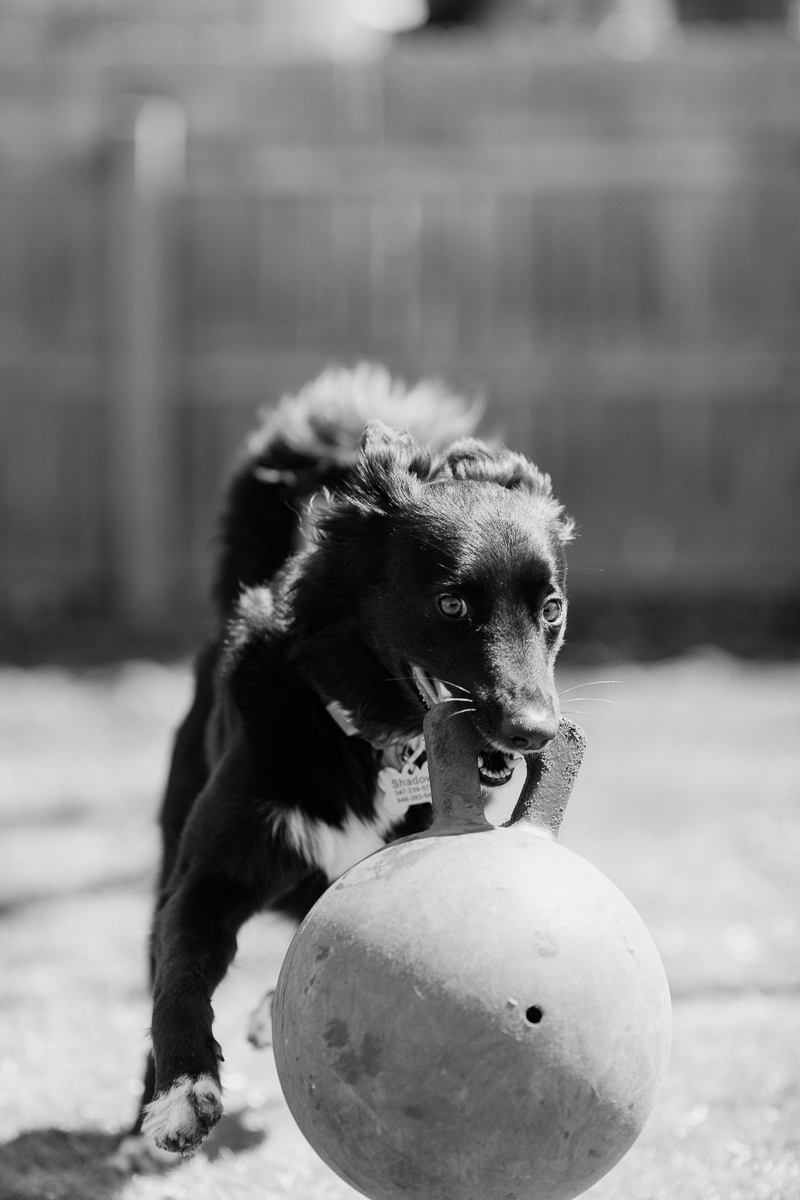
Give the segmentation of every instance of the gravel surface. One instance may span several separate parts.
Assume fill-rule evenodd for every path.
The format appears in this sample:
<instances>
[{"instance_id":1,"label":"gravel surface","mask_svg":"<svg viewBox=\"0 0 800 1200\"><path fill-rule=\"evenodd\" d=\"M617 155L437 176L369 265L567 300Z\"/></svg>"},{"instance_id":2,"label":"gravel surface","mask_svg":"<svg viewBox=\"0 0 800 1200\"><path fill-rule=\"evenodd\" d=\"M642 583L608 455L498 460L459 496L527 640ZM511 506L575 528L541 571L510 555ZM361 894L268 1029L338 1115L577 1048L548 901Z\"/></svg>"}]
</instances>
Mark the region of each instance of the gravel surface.
<instances>
[{"instance_id":1,"label":"gravel surface","mask_svg":"<svg viewBox=\"0 0 800 1200\"><path fill-rule=\"evenodd\" d=\"M112 1171L104 1160L136 1106L149 1015L145 979L145 943L156 851L155 815L174 725L188 700L189 669L132 662L117 669L76 675L54 670L0 671L0 829L0 1200L207 1200L285 1197L295 1200L339 1200L356 1195L320 1163L296 1129L280 1095L270 1051L255 1052L245 1041L246 1017L275 977L292 930L276 920L261 917L244 928L238 962L216 994L217 1028L226 1053L227 1117L203 1154L159 1173L127 1177ZM637 1145L587 1196L602 1200L799 1200L800 1178L800 666L744 664L709 651L671 663L563 673L559 683L591 740L560 839L604 870L629 896L649 925L664 959L674 996L674 1043L670 1069L655 1112Z\"/></svg>"}]
</instances>

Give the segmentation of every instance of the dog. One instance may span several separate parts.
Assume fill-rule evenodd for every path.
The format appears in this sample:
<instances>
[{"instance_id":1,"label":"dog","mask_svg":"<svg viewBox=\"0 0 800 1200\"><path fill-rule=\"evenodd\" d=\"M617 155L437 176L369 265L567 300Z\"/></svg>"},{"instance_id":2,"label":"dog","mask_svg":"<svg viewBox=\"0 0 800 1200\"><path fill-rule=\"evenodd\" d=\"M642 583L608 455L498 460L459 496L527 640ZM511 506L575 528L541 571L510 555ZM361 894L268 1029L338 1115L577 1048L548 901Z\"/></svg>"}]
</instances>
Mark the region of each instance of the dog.
<instances>
[{"instance_id":1,"label":"dog","mask_svg":"<svg viewBox=\"0 0 800 1200\"><path fill-rule=\"evenodd\" d=\"M152 1043L136 1128L164 1150L192 1154L221 1117L220 1048L213 1035L211 996L234 958L240 926L257 911L278 910L300 920L330 883L356 862L390 840L426 829L431 816L421 735L426 708L439 702L468 713L483 747L478 761L482 785L491 789L507 782L519 757L539 752L557 732L559 715L553 668L566 625L565 553L575 527L551 492L550 478L520 454L476 439L477 408L432 382L408 390L380 367L362 365L354 370L332 369L265 417L232 475L223 509L214 595L218 627L197 658L194 700L175 741L161 817L163 852L151 941Z\"/></svg>"}]
</instances>

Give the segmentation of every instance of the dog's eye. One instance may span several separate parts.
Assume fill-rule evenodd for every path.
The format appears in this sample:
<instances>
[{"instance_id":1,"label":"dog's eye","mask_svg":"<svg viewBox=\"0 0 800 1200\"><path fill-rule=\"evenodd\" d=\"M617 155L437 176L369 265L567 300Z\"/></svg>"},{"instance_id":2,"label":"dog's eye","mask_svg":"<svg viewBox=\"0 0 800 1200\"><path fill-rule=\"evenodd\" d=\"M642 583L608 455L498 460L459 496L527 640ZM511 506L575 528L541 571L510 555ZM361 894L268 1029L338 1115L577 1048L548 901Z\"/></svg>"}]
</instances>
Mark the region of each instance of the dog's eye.
<instances>
[{"instance_id":1,"label":"dog's eye","mask_svg":"<svg viewBox=\"0 0 800 1200\"><path fill-rule=\"evenodd\" d=\"M444 616L451 618L462 618L467 616L468 612L467 606L464 600L459 596L452 594L444 594L437 597L437 605Z\"/></svg>"},{"instance_id":2,"label":"dog's eye","mask_svg":"<svg viewBox=\"0 0 800 1200\"><path fill-rule=\"evenodd\" d=\"M563 604L561 600L557 599L551 599L544 604L542 611L542 617L545 622L549 624L557 624L561 622L563 611Z\"/></svg>"}]
</instances>

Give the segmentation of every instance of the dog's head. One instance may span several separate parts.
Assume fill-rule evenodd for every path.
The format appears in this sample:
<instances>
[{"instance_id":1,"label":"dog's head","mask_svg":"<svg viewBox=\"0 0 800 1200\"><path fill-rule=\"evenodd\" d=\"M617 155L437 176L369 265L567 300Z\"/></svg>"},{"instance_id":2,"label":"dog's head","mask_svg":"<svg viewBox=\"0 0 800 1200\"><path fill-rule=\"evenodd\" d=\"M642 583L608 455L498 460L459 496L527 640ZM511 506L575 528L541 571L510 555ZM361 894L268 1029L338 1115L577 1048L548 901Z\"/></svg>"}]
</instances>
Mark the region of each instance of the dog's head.
<instances>
[{"instance_id":1,"label":"dog's head","mask_svg":"<svg viewBox=\"0 0 800 1200\"><path fill-rule=\"evenodd\" d=\"M521 455L464 438L437 460L411 438L374 423L367 429L357 470L348 487L334 498L318 525L317 544L309 551L293 581L289 605L296 636L298 664L327 698L341 703L365 737L382 742L420 732L426 705L439 702L469 713L485 743L480 770L485 784L500 784L510 777L512 756L540 750L557 732L559 712L552 669L564 636L567 609L564 546L574 528L551 493L550 480Z\"/></svg>"}]
</instances>

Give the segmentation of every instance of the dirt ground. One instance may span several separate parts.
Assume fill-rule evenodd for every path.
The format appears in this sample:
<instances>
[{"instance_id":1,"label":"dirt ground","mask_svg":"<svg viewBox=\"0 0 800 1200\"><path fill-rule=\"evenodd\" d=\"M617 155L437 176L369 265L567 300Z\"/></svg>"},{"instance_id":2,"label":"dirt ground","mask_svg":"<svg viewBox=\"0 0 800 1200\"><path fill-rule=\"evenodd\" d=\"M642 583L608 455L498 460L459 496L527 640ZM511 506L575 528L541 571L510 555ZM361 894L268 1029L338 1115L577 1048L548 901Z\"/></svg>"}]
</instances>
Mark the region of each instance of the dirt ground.
<instances>
[{"instance_id":1,"label":"dirt ground","mask_svg":"<svg viewBox=\"0 0 800 1200\"><path fill-rule=\"evenodd\" d=\"M188 699L188 667L133 662L112 670L74 675L52 669L0 671L0 1200L274 1200L341 1200L356 1195L319 1162L295 1127L281 1097L270 1051L255 1052L245 1041L246 1016L275 977L292 930L262 918L245 927L238 962L216 995L217 1031L226 1053L227 1114L204 1154L157 1174L123 1177L106 1164L107 1155L135 1108L149 1016L145 982L145 940L157 847L155 816L172 730ZM591 740L560 839L604 870L632 900L656 937L675 998L671 1067L650 1124L626 1158L586 1195L593 1200L799 1200L800 1188L800 666L743 664L711 651L666 664L561 673L560 685Z\"/></svg>"}]
</instances>

